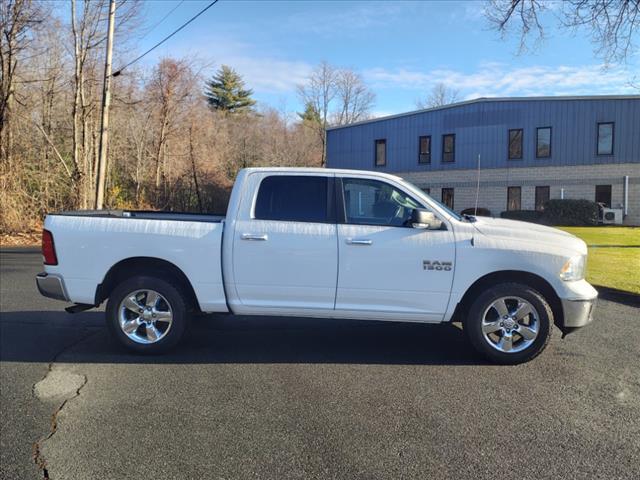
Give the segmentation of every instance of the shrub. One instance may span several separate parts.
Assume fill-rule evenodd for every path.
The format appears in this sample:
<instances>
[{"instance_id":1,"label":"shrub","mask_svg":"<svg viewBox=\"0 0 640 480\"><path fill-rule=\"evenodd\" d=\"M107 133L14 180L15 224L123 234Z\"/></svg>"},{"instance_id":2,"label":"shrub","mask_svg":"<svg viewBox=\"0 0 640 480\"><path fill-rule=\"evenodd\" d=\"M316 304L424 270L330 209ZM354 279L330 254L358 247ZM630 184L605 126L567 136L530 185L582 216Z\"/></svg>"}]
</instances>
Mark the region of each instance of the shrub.
<instances>
[{"instance_id":1,"label":"shrub","mask_svg":"<svg viewBox=\"0 0 640 480\"><path fill-rule=\"evenodd\" d=\"M558 199L554 199L549 201L545 204L544 213L544 219L545 223L557 225L575 226L598 225L599 211L597 203L588 200Z\"/></svg>"},{"instance_id":2,"label":"shrub","mask_svg":"<svg viewBox=\"0 0 640 480\"><path fill-rule=\"evenodd\" d=\"M476 214L476 208L468 208L461 211L462 216L463 215L474 215L487 217L491 217L492 215L489 209L481 207L478 207L477 212Z\"/></svg>"},{"instance_id":3,"label":"shrub","mask_svg":"<svg viewBox=\"0 0 640 480\"><path fill-rule=\"evenodd\" d=\"M537 223L543 223L543 212L534 210L512 210L510 211L504 211L500 213L501 218L523 221Z\"/></svg>"},{"instance_id":4,"label":"shrub","mask_svg":"<svg viewBox=\"0 0 640 480\"><path fill-rule=\"evenodd\" d=\"M545 205L544 211L526 210L502 211L500 216L507 219L518 220L549 225L579 226L598 225L599 211L596 203L588 200L558 199L548 201Z\"/></svg>"}]
</instances>

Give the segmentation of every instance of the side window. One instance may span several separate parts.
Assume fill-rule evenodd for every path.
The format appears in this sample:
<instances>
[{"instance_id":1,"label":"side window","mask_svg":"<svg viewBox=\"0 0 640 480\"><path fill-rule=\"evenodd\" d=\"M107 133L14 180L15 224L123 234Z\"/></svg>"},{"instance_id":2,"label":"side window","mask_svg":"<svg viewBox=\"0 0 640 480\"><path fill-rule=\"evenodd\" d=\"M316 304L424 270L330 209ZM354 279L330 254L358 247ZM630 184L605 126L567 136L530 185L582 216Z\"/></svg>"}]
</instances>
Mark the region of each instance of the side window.
<instances>
[{"instance_id":1,"label":"side window","mask_svg":"<svg viewBox=\"0 0 640 480\"><path fill-rule=\"evenodd\" d=\"M418 163L423 164L427 164L431 163L431 136L419 136L419 154Z\"/></svg>"},{"instance_id":2,"label":"side window","mask_svg":"<svg viewBox=\"0 0 640 480\"><path fill-rule=\"evenodd\" d=\"M546 203L550 198L550 186L535 186L535 209L538 211L543 211Z\"/></svg>"},{"instance_id":3,"label":"side window","mask_svg":"<svg viewBox=\"0 0 640 480\"><path fill-rule=\"evenodd\" d=\"M551 139L552 131L551 127L541 127L536 129L536 158L547 158L551 157Z\"/></svg>"},{"instance_id":4,"label":"side window","mask_svg":"<svg viewBox=\"0 0 640 480\"><path fill-rule=\"evenodd\" d=\"M442 141L443 145L442 150L442 162L455 162L455 134L447 134L442 136Z\"/></svg>"},{"instance_id":5,"label":"side window","mask_svg":"<svg viewBox=\"0 0 640 480\"><path fill-rule=\"evenodd\" d=\"M442 188L441 195L441 197L442 203L452 210L454 209L454 188Z\"/></svg>"},{"instance_id":6,"label":"side window","mask_svg":"<svg viewBox=\"0 0 640 480\"><path fill-rule=\"evenodd\" d=\"M422 207L418 202L403 192L384 182L375 180L351 178L342 178L345 215L347 224L375 225L405 227L413 209Z\"/></svg>"},{"instance_id":7,"label":"side window","mask_svg":"<svg viewBox=\"0 0 640 480\"><path fill-rule=\"evenodd\" d=\"M517 186L507 187L507 211L521 210L521 187Z\"/></svg>"},{"instance_id":8,"label":"side window","mask_svg":"<svg viewBox=\"0 0 640 480\"><path fill-rule=\"evenodd\" d=\"M329 207L330 198L328 194L329 182L328 177L275 175L264 178L260 184L256 201L254 219L269 220L293 221L319 223L333 222L333 213Z\"/></svg>"},{"instance_id":9,"label":"side window","mask_svg":"<svg viewBox=\"0 0 640 480\"><path fill-rule=\"evenodd\" d=\"M508 155L508 159L512 160L515 159L523 159L523 129L510 129L509 132Z\"/></svg>"},{"instance_id":10,"label":"side window","mask_svg":"<svg viewBox=\"0 0 640 480\"><path fill-rule=\"evenodd\" d=\"M386 139L379 139L375 141L375 166L386 166Z\"/></svg>"},{"instance_id":11,"label":"side window","mask_svg":"<svg viewBox=\"0 0 640 480\"><path fill-rule=\"evenodd\" d=\"M606 123L598 123L597 128L597 155L613 155L614 149L614 122L608 122Z\"/></svg>"}]
</instances>

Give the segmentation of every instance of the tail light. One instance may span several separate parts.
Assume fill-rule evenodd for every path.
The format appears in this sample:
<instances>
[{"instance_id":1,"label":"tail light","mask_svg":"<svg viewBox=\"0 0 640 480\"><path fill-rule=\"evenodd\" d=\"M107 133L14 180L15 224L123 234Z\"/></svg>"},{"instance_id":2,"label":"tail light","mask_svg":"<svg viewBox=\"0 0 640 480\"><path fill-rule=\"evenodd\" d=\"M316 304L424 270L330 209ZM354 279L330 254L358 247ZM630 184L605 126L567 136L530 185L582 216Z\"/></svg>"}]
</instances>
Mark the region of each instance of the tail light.
<instances>
[{"instance_id":1,"label":"tail light","mask_svg":"<svg viewBox=\"0 0 640 480\"><path fill-rule=\"evenodd\" d=\"M42 237L42 250L43 260L45 265L58 265L57 255L56 254L53 237L51 232L43 228Z\"/></svg>"}]
</instances>

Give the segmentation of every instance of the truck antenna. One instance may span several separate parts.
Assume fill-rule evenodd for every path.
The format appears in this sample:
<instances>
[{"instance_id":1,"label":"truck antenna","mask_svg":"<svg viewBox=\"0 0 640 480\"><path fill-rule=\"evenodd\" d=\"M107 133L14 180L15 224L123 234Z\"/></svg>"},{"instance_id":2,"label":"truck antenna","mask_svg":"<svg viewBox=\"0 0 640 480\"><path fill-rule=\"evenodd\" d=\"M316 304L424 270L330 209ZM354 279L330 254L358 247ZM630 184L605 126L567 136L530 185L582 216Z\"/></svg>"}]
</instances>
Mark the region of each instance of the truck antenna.
<instances>
[{"instance_id":1,"label":"truck antenna","mask_svg":"<svg viewBox=\"0 0 640 480\"><path fill-rule=\"evenodd\" d=\"M477 171L477 179L476 196L475 203L474 216L477 216L478 204L479 195L480 179L480 168L481 156L482 155L478 154Z\"/></svg>"}]
</instances>

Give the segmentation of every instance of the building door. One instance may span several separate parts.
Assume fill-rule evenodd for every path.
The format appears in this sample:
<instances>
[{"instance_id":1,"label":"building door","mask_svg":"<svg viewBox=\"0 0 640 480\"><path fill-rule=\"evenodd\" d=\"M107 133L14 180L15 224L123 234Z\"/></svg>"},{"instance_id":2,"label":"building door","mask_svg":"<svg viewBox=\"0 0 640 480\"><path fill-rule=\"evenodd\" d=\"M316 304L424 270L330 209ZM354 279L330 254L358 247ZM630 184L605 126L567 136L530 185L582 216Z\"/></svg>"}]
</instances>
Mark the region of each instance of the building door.
<instances>
[{"instance_id":1,"label":"building door","mask_svg":"<svg viewBox=\"0 0 640 480\"><path fill-rule=\"evenodd\" d=\"M337 273L337 227L335 221L334 179L332 175L282 175L257 173L253 175L264 175L260 182L252 211L248 218L236 220L233 253L234 287L242 306L257 308L295 308L334 309Z\"/></svg>"},{"instance_id":2,"label":"building door","mask_svg":"<svg viewBox=\"0 0 640 480\"><path fill-rule=\"evenodd\" d=\"M607 208L611 208L612 194L612 185L596 185L595 190L595 202L599 203L603 203Z\"/></svg>"},{"instance_id":3,"label":"building door","mask_svg":"<svg viewBox=\"0 0 640 480\"><path fill-rule=\"evenodd\" d=\"M550 197L550 186L535 186L535 210L539 211L543 211L545 204L549 201Z\"/></svg>"},{"instance_id":4,"label":"building door","mask_svg":"<svg viewBox=\"0 0 640 480\"><path fill-rule=\"evenodd\" d=\"M452 229L432 230L411 228L408 221L414 208L424 208L422 204L399 188L384 181L364 178L345 178L335 183L343 198L339 200L338 229L338 287L336 297L336 310L375 312L381 319L386 318L422 319L428 321L440 321L447 307L454 272L455 244Z\"/></svg>"}]
</instances>

